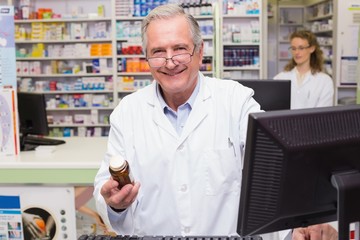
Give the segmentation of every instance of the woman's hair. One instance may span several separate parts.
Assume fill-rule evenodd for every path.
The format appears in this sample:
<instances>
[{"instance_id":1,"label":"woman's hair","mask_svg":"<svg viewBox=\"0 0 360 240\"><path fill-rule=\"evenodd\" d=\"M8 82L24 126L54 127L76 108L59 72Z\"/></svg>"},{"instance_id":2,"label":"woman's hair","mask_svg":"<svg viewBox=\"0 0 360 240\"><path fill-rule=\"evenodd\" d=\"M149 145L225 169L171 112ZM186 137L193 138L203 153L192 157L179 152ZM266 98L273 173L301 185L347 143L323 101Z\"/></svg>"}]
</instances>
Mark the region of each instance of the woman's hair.
<instances>
[{"instance_id":1,"label":"woman's hair","mask_svg":"<svg viewBox=\"0 0 360 240\"><path fill-rule=\"evenodd\" d=\"M307 40L309 44L309 47L314 46L315 48L314 52L311 53L310 58L310 67L312 74L323 71L323 66L324 60L323 55L323 51L321 50L316 37L313 33L307 30L301 30L295 32L291 34L290 39L290 41L294 39L295 38L300 38L304 40ZM297 65L293 58L289 61L289 62L284 68L285 71L290 71Z\"/></svg>"},{"instance_id":2,"label":"woman's hair","mask_svg":"<svg viewBox=\"0 0 360 240\"><path fill-rule=\"evenodd\" d=\"M192 15L185 13L184 9L180 6L176 4L167 4L165 5L161 5L155 8L146 16L142 22L141 30L143 50L146 55L147 39L146 33L149 25L153 20L162 19L170 19L176 16L184 16L187 20L189 24L190 28L190 33L193 39L193 42L198 51L200 49L202 42L201 31L198 23Z\"/></svg>"}]
</instances>

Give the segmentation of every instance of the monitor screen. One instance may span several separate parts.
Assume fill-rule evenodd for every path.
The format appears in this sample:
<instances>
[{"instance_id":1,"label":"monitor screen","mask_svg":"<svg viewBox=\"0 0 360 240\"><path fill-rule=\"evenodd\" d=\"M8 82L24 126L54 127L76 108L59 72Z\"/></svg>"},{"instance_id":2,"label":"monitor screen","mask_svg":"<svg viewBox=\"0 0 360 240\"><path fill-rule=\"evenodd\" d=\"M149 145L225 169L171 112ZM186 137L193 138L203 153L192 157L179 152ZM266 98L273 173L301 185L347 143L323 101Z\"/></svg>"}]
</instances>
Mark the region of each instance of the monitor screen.
<instances>
[{"instance_id":1,"label":"monitor screen","mask_svg":"<svg viewBox=\"0 0 360 240\"><path fill-rule=\"evenodd\" d=\"M262 79L241 79L236 81L247 87L254 89L254 99L261 105L261 109L266 111L279 110L285 110L290 109L291 95L291 84L290 80L284 80Z\"/></svg>"},{"instance_id":2,"label":"monitor screen","mask_svg":"<svg viewBox=\"0 0 360 240\"><path fill-rule=\"evenodd\" d=\"M353 105L295 110L289 110L255 113L249 115L247 138L245 149L242 184L237 232L242 236L254 235L339 220L339 239L349 239L349 224L360 221L360 125L360 105Z\"/></svg>"},{"instance_id":3,"label":"monitor screen","mask_svg":"<svg viewBox=\"0 0 360 240\"><path fill-rule=\"evenodd\" d=\"M44 94L33 93L25 92L18 92L17 96L18 98L18 109L20 124L20 133L24 136L29 134L40 135L48 135L49 131L47 119L46 106L45 98Z\"/></svg>"}]
</instances>

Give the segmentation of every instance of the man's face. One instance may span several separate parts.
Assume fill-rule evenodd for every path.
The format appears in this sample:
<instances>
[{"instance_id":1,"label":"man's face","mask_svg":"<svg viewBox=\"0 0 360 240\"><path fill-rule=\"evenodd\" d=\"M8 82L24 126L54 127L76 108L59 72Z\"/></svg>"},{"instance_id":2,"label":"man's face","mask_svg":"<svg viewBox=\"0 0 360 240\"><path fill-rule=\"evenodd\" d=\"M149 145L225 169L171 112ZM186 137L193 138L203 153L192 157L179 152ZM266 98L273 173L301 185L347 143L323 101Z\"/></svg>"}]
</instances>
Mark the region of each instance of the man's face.
<instances>
[{"instance_id":1,"label":"man's face","mask_svg":"<svg viewBox=\"0 0 360 240\"><path fill-rule=\"evenodd\" d=\"M197 83L198 72L202 62L203 52L203 45L197 47L201 49L200 51L193 51L195 46L190 31L190 27L184 16L177 16L170 19L159 19L151 22L148 27L147 32L147 58L160 57L172 58L174 55L186 53L194 54L191 58L189 63L176 65L173 61L169 59L163 66L156 68L150 67L150 71L154 78L160 85L165 95L182 94L185 96L190 96Z\"/></svg>"}]
</instances>

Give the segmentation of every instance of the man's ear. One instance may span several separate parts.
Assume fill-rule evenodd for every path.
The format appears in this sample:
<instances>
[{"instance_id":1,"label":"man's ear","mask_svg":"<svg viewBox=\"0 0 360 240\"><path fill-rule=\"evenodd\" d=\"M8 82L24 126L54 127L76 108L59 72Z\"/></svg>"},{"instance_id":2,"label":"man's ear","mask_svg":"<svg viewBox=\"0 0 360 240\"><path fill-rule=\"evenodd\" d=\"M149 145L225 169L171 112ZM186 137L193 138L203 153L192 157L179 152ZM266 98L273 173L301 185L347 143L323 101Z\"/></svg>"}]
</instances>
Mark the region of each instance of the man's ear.
<instances>
[{"instance_id":1,"label":"man's ear","mask_svg":"<svg viewBox=\"0 0 360 240\"><path fill-rule=\"evenodd\" d=\"M202 41L200 46L198 47L199 49L198 53L199 51L199 63L201 66L204 54L204 42Z\"/></svg>"}]
</instances>

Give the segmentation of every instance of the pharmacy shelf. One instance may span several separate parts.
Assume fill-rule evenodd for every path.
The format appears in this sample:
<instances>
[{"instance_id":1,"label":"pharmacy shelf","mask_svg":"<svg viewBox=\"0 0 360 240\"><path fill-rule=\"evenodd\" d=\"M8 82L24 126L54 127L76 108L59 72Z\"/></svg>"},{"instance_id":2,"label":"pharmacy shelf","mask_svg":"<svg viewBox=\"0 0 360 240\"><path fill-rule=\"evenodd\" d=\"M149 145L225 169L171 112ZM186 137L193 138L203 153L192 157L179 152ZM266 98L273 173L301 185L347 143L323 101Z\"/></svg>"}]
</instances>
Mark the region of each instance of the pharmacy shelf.
<instances>
[{"instance_id":1,"label":"pharmacy shelf","mask_svg":"<svg viewBox=\"0 0 360 240\"><path fill-rule=\"evenodd\" d=\"M329 0L318 0L314 1L308 4L307 7L312 7L319 4L329 2Z\"/></svg>"},{"instance_id":2,"label":"pharmacy shelf","mask_svg":"<svg viewBox=\"0 0 360 240\"><path fill-rule=\"evenodd\" d=\"M118 58L145 58L145 55L143 54L119 54L115 56Z\"/></svg>"},{"instance_id":3,"label":"pharmacy shelf","mask_svg":"<svg viewBox=\"0 0 360 240\"><path fill-rule=\"evenodd\" d=\"M333 29L326 29L328 30L313 31L314 34L319 35L323 35L321 34L328 35L332 36L333 32Z\"/></svg>"},{"instance_id":4,"label":"pharmacy shelf","mask_svg":"<svg viewBox=\"0 0 360 240\"><path fill-rule=\"evenodd\" d=\"M60 123L62 124L49 124L49 127L62 127L60 128L67 127L109 127L109 124L102 123L94 124L86 124L80 123L78 124L74 123L70 124L64 123Z\"/></svg>"},{"instance_id":5,"label":"pharmacy shelf","mask_svg":"<svg viewBox=\"0 0 360 240\"><path fill-rule=\"evenodd\" d=\"M300 29L304 29L304 14L305 10L303 5L279 5L278 8L279 15L278 13L277 36L277 59L276 63L277 73L284 71L284 66L288 63L291 58L291 54L288 49L290 46L290 34Z\"/></svg>"},{"instance_id":6,"label":"pharmacy shelf","mask_svg":"<svg viewBox=\"0 0 360 240\"><path fill-rule=\"evenodd\" d=\"M151 73L149 72L119 72L118 71L117 76L151 76Z\"/></svg>"},{"instance_id":7,"label":"pharmacy shelf","mask_svg":"<svg viewBox=\"0 0 360 240\"><path fill-rule=\"evenodd\" d=\"M260 46L260 43L239 43L225 42L227 43L223 43L223 45L224 47L229 46Z\"/></svg>"},{"instance_id":8,"label":"pharmacy shelf","mask_svg":"<svg viewBox=\"0 0 360 240\"><path fill-rule=\"evenodd\" d=\"M258 14L253 14L237 15L225 15L225 14L221 17L224 19L257 19L261 16Z\"/></svg>"},{"instance_id":9,"label":"pharmacy shelf","mask_svg":"<svg viewBox=\"0 0 360 240\"><path fill-rule=\"evenodd\" d=\"M232 4L224 4L220 1L218 5L219 10L215 18L219 19L216 32L218 44L218 54L219 60L217 65L219 69L218 73L220 78L241 79L263 79L267 74L267 52L266 47L263 43L267 39L266 34L267 18L267 4L263 1L236 1Z\"/></svg>"},{"instance_id":10,"label":"pharmacy shelf","mask_svg":"<svg viewBox=\"0 0 360 240\"><path fill-rule=\"evenodd\" d=\"M113 90L73 90L69 91L36 91L36 93L40 93L48 95L68 94L82 94L99 93L113 93Z\"/></svg>"},{"instance_id":11,"label":"pharmacy shelf","mask_svg":"<svg viewBox=\"0 0 360 240\"><path fill-rule=\"evenodd\" d=\"M259 71L260 69L260 67L246 66L242 67L223 67L223 70L226 71L246 71L244 70L249 71Z\"/></svg>"},{"instance_id":12,"label":"pharmacy shelf","mask_svg":"<svg viewBox=\"0 0 360 240\"><path fill-rule=\"evenodd\" d=\"M42 19L30 19L18 20L14 20L15 24L19 24L38 23L62 23L81 22L93 22L106 21L110 21L113 19L111 18L106 18L96 17L94 18L60 18Z\"/></svg>"},{"instance_id":13,"label":"pharmacy shelf","mask_svg":"<svg viewBox=\"0 0 360 240\"><path fill-rule=\"evenodd\" d=\"M19 61L43 61L60 60L79 60L96 59L112 59L112 56L81 56L77 57L17 57L16 60Z\"/></svg>"},{"instance_id":14,"label":"pharmacy shelf","mask_svg":"<svg viewBox=\"0 0 360 240\"><path fill-rule=\"evenodd\" d=\"M112 41L112 39L106 38L100 38L96 39L71 39L53 40L41 40L43 39L35 40L36 39L28 40L15 40L15 44L26 44L43 43L49 44L52 43L63 43L67 44L72 43L103 43L101 42L107 43L111 43Z\"/></svg>"},{"instance_id":15,"label":"pharmacy shelf","mask_svg":"<svg viewBox=\"0 0 360 240\"><path fill-rule=\"evenodd\" d=\"M114 74L110 73L81 73L77 74L34 74L30 74L26 75L18 74L17 76L21 78L59 78L78 77L86 77L105 76L111 76Z\"/></svg>"},{"instance_id":16,"label":"pharmacy shelf","mask_svg":"<svg viewBox=\"0 0 360 240\"><path fill-rule=\"evenodd\" d=\"M139 17L133 16L117 16L116 15L115 20L120 21L141 21L145 18L144 17L138 16ZM198 20L205 19L213 19L213 15L194 15L194 18Z\"/></svg>"},{"instance_id":17,"label":"pharmacy shelf","mask_svg":"<svg viewBox=\"0 0 360 240\"><path fill-rule=\"evenodd\" d=\"M337 88L342 89L356 89L357 87L357 85L355 84L351 84L347 85L337 85Z\"/></svg>"},{"instance_id":18,"label":"pharmacy shelf","mask_svg":"<svg viewBox=\"0 0 360 240\"><path fill-rule=\"evenodd\" d=\"M335 62L336 49L334 37L335 37L334 30L335 23L333 18L334 18L334 0L316 0L311 3L305 6L305 16L306 28L313 32L316 35L322 50L324 52L325 66L325 71L334 79L336 72L336 60ZM329 44L322 44L322 42L332 42ZM337 89L335 86L335 95L337 95ZM336 98L334 103L336 104Z\"/></svg>"},{"instance_id":19,"label":"pharmacy shelf","mask_svg":"<svg viewBox=\"0 0 360 240\"><path fill-rule=\"evenodd\" d=\"M321 16L317 17L307 18L306 21L311 22L315 21L319 21L327 19L331 19L333 18L333 14L328 14Z\"/></svg>"},{"instance_id":20,"label":"pharmacy shelf","mask_svg":"<svg viewBox=\"0 0 360 240\"><path fill-rule=\"evenodd\" d=\"M105 107L98 107L92 106L90 107L76 107L60 108L48 108L45 110L50 111L75 111L84 110L88 111L95 110L113 110L114 108L113 106Z\"/></svg>"},{"instance_id":21,"label":"pharmacy shelf","mask_svg":"<svg viewBox=\"0 0 360 240\"><path fill-rule=\"evenodd\" d=\"M137 37L132 36L124 37L117 34L117 24L122 21L131 24L137 21L141 22L145 17L121 16L116 15L117 3L122 8L126 7L121 3L114 0L106 0L99 2L95 0L64 0L56 3L44 0L32 0L31 12L42 8L53 9L60 18L46 19L15 19L15 26L26 29L15 41L16 49L18 54L17 63L22 66L29 64L31 71L18 71L17 77L20 83L27 82L33 86L28 89L36 89L45 85L41 93L45 94L47 99L55 100L55 95L72 95L81 94L106 95L111 103L112 107L60 108L47 108L50 117L55 114L58 118L61 115L66 116L80 114L96 109L102 112L110 112L123 97L133 91L125 91L121 88L127 88L129 83L133 82L134 86L144 86L153 80L150 72L125 72L126 69L119 70L119 60L134 58L145 59L145 54L129 55L118 53L118 44L136 43L136 46L141 46L141 37L137 28ZM218 49L226 47L247 48L257 48L261 59L259 67L246 66L240 67L226 67L221 70L254 72L260 76L266 75L265 66L266 52L263 48L261 43L224 43L220 40L222 33L216 31L220 29L219 22L223 20L239 23L259 20L262 27L262 14L248 15L227 15L219 14L223 2L219 0L211 0L212 15L193 15L197 19L202 30L204 43L204 59L201 71L206 76L220 77L220 66L223 61ZM66 34L62 37L56 36L58 40L47 40L56 38L39 39L42 34L31 36L30 32L33 26L58 25L68 27L78 25L87 26L89 30L97 29L94 25L100 22L106 23L106 35L95 39L96 34L87 34L78 38L73 38L68 28ZM46 53L49 49L67 47L71 48L70 44L75 45L91 46L100 44L111 45L111 54L90 54L86 50L85 54L54 54ZM106 84L106 90L85 90L77 88L72 88L77 81L85 81L97 77L101 78ZM95 66L97 59L107 65L106 70L100 68L100 73L85 73L92 71L87 68L89 64ZM97 7L93 9L93 5L105 5L104 17L87 17L93 16L93 10L97 11ZM50 128L75 128L79 125L65 125L51 124ZM85 11L78 13L78 17L70 17L79 8ZM61 90L45 91L49 89L55 89L58 83L62 84ZM21 8L20 4L21 0L13 0L16 7ZM53 66L60 63L64 64L66 68L57 68ZM78 73L64 74L63 69ZM100 124L95 127L108 128L106 124ZM34 54L33 49L38 47L42 50ZM36 63L39 71L33 71ZM135 9L128 5L130 12ZM42 74L23 74L36 72ZM73 89L67 92L62 89ZM46 84L53 84L48 88ZM61 30L57 34L65 32ZM55 74L44 74L51 72ZM264 36L261 31L261 38ZM138 28L140 23L136 23ZM132 34L134 29L131 29Z\"/></svg>"},{"instance_id":22,"label":"pharmacy shelf","mask_svg":"<svg viewBox=\"0 0 360 240\"><path fill-rule=\"evenodd\" d=\"M17 75L21 91L34 91L45 94L46 101L52 106L54 101L60 101L71 102L71 98L81 101L89 101L90 105L103 98L112 105L108 107L80 107L56 109L52 108L47 109L49 119L54 118L61 122L69 122L61 118L79 115L90 115L91 110L99 110L99 121L110 114L115 104L114 96L115 92L113 81L116 71L113 61L114 57L112 50L113 38L112 28L114 17L111 13L115 0L106 0L99 2L95 0L65 0L58 2L39 0L31 0L30 7L22 5L22 0L14 0L12 4L22 13L21 8L29 7L29 18L38 17L41 12L40 9L49 9L53 11L53 18L29 19L15 19L15 44L17 52ZM106 89L83 89L94 84L100 84ZM49 128L70 127L80 127L49 124ZM104 128L110 126L107 124L99 124L94 127ZM20 18L25 15L17 15L16 18ZM55 89L50 91L47 89Z\"/></svg>"}]
</instances>

